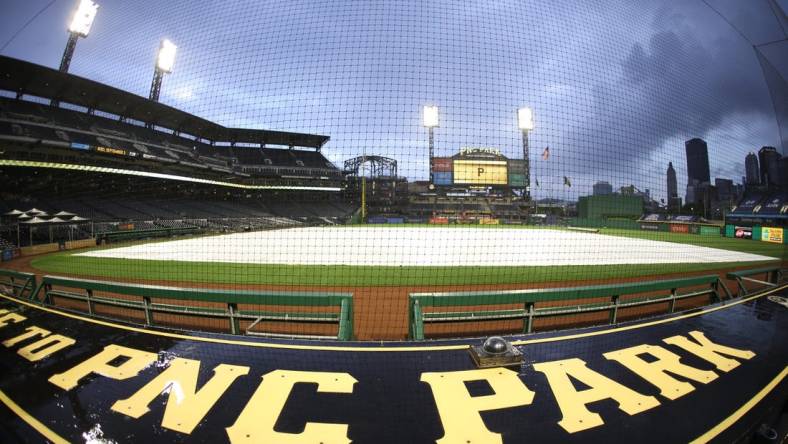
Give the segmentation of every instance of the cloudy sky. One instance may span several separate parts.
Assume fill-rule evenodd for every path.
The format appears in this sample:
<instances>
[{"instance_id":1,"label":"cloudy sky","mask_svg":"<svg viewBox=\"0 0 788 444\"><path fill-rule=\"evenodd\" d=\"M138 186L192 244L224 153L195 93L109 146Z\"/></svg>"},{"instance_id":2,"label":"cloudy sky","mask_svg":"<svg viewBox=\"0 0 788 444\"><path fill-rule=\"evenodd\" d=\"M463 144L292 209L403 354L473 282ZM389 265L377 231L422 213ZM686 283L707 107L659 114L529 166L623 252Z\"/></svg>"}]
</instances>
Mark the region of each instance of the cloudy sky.
<instances>
[{"instance_id":1,"label":"cloudy sky","mask_svg":"<svg viewBox=\"0 0 788 444\"><path fill-rule=\"evenodd\" d=\"M782 146L773 105L753 45L787 38L767 0L616 0L594 1L547 0L470 2L462 0L253 0L213 2L136 0L100 0L101 7L89 38L80 40L70 72L147 96L159 39L169 38L179 46L174 72L165 79L161 101L228 126L311 132L332 136L325 153L336 164L361 153L387 155L399 161L401 174L417 180L427 176L427 132L420 124L422 104L439 105L441 125L436 131L437 155L452 155L465 146L494 147L513 158L521 157L521 136L517 129L516 108L527 105L534 109L536 128L531 134L533 175L541 182L535 197L572 198L589 193L593 182L606 179L616 187L633 184L660 199L665 197L665 171L670 160L677 169L680 189L686 184L684 141L695 136L708 140L712 176L741 180L744 155L765 145ZM74 0L0 0L0 43L3 54L57 68L67 36L66 30ZM552 154L545 162L540 155L548 145ZM571 189L563 184L564 175L571 179ZM14 38L25 23L44 10ZM773 64L788 59L772 56ZM777 0L785 11L788 1Z\"/></svg>"}]
</instances>

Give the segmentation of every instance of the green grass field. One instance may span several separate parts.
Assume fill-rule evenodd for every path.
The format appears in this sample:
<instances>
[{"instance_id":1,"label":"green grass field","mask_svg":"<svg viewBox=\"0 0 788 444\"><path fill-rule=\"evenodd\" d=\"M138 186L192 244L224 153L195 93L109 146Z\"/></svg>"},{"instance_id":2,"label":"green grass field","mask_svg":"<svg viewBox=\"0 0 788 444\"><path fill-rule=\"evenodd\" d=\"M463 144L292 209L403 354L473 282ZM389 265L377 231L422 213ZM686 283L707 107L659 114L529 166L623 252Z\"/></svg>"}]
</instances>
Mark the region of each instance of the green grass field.
<instances>
[{"instance_id":1,"label":"green grass field","mask_svg":"<svg viewBox=\"0 0 788 444\"><path fill-rule=\"evenodd\" d=\"M729 268L741 263L632 265L590 265L553 267L545 266L517 267L498 266L480 267L429 267L277 265L191 262L148 260L114 259L74 256L74 252L60 252L32 260L32 266L48 274L72 274L129 280L146 280L201 283L330 286L388 286L504 284L622 278L687 272L710 271ZM739 239L681 234L610 229L602 229L602 234L679 243L757 254L785 260L785 246ZM763 262L748 262L747 265L757 265ZM515 227L514 229L533 229L533 227Z\"/></svg>"}]
</instances>

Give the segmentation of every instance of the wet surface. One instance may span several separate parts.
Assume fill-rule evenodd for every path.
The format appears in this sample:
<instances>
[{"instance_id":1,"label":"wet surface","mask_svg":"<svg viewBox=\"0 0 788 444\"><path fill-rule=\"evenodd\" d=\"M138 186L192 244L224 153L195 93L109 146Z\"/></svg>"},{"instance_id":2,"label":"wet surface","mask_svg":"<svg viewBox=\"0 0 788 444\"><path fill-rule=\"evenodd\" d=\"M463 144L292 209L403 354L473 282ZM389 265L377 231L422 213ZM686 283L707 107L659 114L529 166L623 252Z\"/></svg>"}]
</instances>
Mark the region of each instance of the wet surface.
<instances>
[{"instance_id":1,"label":"wet surface","mask_svg":"<svg viewBox=\"0 0 788 444\"><path fill-rule=\"evenodd\" d=\"M420 381L424 372L450 372L475 369L472 361L461 341L432 342L427 345L448 345L448 349L378 349L374 343L361 344L364 350L349 348L346 343L316 343L338 349L307 349L273 348L267 344L285 345L289 343L241 338L246 343L233 343L238 337L211 335L189 337L180 333L173 336L86 321L2 300L0 308L20 314L27 319L0 327L0 340L7 341L34 326L74 339L76 343L33 363L16 352L40 338L31 338L0 349L0 391L59 436L78 443L98 438L117 442L167 441L229 442L227 428L234 424L267 373L277 370L347 373L357 380L350 393L317 392L315 383L295 383L282 408L275 410L275 432L302 433L306 423L347 424L347 437L355 442L434 442L445 434L431 385ZM526 336L519 347L526 357L526 364L516 369L519 380L535 394L530 404L484 411L480 414L487 429L502 436L504 442L582 441L593 442L685 442L706 433L759 393L784 370L788 361L788 309L764 297L687 317L663 318L667 322L649 323L637 328L593 329ZM214 374L213 369L220 364L248 367L248 374L235 379L190 434L161 427L167 396L159 396L149 404L150 411L136 419L110 409L115 402L130 397L167 368L176 357L199 361L198 391ZM555 394L544 373L534 369L534 363L581 358L590 369L635 391L658 400L659 406L631 415L621 410L615 400L605 399L587 404L590 411L598 413L605 424L570 433L559 425L562 415ZM658 387L618 362L604 358L605 353L642 345L660 346L681 357L681 364L716 373L716 380L703 384L675 375L678 381L689 382L695 389L673 401L661 395ZM96 374L87 375L68 391L48 381L51 376L70 370L112 344L157 354L157 359L134 376L121 380ZM727 372L715 369L715 365L674 345L666 344L663 339L679 335L690 338L689 332L702 332L711 342L755 353L750 359L735 358L740 364ZM783 380L766 393L763 399L715 437L721 441L733 441L748 432L775 405L781 406L788 397L788 380ZM3 442L38 442L43 437L9 408L0 404L0 432ZM492 395L491 387L484 380L465 383L471 396ZM266 412L256 410L260 427L264 427ZM575 389L581 391L590 387L573 379ZM110 365L123 365L122 357ZM315 343L291 342L298 345Z\"/></svg>"}]
</instances>

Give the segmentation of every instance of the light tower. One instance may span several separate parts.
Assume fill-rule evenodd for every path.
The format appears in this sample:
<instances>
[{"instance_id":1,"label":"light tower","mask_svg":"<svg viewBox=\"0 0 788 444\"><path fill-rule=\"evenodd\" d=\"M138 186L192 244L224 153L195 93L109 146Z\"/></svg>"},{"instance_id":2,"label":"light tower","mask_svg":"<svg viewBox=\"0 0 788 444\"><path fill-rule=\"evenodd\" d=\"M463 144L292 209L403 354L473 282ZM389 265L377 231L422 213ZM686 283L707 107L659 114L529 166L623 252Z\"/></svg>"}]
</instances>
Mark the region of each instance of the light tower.
<instances>
[{"instance_id":1,"label":"light tower","mask_svg":"<svg viewBox=\"0 0 788 444\"><path fill-rule=\"evenodd\" d=\"M438 107L436 106L423 106L423 126L428 128L429 138L429 180L430 188L434 188L433 166L434 150L434 128L439 126Z\"/></svg>"},{"instance_id":2,"label":"light tower","mask_svg":"<svg viewBox=\"0 0 788 444\"><path fill-rule=\"evenodd\" d=\"M534 128L533 113L531 109L527 107L518 109L518 127L522 132L523 154L524 178L526 189L524 197L528 200L530 200L530 176L529 153L529 147L528 132Z\"/></svg>"},{"instance_id":3,"label":"light tower","mask_svg":"<svg viewBox=\"0 0 788 444\"><path fill-rule=\"evenodd\" d=\"M164 75L171 73L174 63L177 46L167 39L163 39L161 42L158 54L149 96L150 100L158 102L162 83Z\"/></svg>"},{"instance_id":4,"label":"light tower","mask_svg":"<svg viewBox=\"0 0 788 444\"><path fill-rule=\"evenodd\" d=\"M89 33L98 9L99 5L91 0L80 0L69 27L69 38L64 52L61 61L59 72L68 72L71 60L79 37L87 37Z\"/></svg>"}]
</instances>

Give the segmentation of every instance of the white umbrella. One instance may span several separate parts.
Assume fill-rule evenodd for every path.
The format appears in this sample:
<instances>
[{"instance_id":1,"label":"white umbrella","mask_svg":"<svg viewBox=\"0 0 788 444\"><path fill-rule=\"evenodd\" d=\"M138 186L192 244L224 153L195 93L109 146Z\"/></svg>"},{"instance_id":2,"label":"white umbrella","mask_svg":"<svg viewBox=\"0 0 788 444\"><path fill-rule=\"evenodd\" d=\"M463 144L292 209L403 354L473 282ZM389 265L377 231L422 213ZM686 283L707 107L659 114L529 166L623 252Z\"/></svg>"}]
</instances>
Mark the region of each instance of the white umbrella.
<instances>
[{"instance_id":1,"label":"white umbrella","mask_svg":"<svg viewBox=\"0 0 788 444\"><path fill-rule=\"evenodd\" d=\"M17 216L25 213L19 210L15 209L14 210L7 212L3 215L10 216Z\"/></svg>"},{"instance_id":2,"label":"white umbrella","mask_svg":"<svg viewBox=\"0 0 788 444\"><path fill-rule=\"evenodd\" d=\"M53 216L60 217L66 217L77 216L73 213L72 213L65 211L61 211L57 213Z\"/></svg>"},{"instance_id":3,"label":"white umbrella","mask_svg":"<svg viewBox=\"0 0 788 444\"><path fill-rule=\"evenodd\" d=\"M29 210L24 213L31 214L39 214L44 212L40 210L39 210L37 208L33 208Z\"/></svg>"},{"instance_id":4,"label":"white umbrella","mask_svg":"<svg viewBox=\"0 0 788 444\"><path fill-rule=\"evenodd\" d=\"M34 218L22 222L22 223L29 224L43 224L48 223L48 221L38 217L34 217Z\"/></svg>"},{"instance_id":5,"label":"white umbrella","mask_svg":"<svg viewBox=\"0 0 788 444\"><path fill-rule=\"evenodd\" d=\"M89 219L83 217L77 216L73 217L69 222L75 222L88 221Z\"/></svg>"},{"instance_id":6,"label":"white umbrella","mask_svg":"<svg viewBox=\"0 0 788 444\"><path fill-rule=\"evenodd\" d=\"M54 217L48 220L49 223L58 223L69 222L65 220L58 217Z\"/></svg>"}]
</instances>

